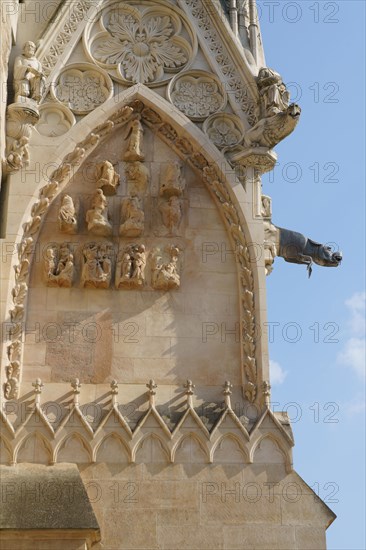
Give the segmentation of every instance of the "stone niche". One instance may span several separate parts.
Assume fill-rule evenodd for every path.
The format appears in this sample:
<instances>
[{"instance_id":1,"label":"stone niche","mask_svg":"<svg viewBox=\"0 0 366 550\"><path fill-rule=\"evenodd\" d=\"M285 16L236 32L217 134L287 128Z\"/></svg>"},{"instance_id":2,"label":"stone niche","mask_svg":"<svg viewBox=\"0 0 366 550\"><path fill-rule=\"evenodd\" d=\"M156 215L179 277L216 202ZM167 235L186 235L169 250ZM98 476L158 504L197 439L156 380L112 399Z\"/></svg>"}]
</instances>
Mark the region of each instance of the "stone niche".
<instances>
[{"instance_id":1,"label":"stone niche","mask_svg":"<svg viewBox=\"0 0 366 550\"><path fill-rule=\"evenodd\" d=\"M145 126L136 121L115 131L80 167L68 184L53 201L41 230L37 246L37 256L32 266L27 317L27 334L24 349L23 381L33 381L37 375L45 382L64 383L78 377L83 384L106 384L114 378L122 383L141 384L152 378L159 384L181 385L191 377L197 386L221 386L225 377L238 389L242 383L240 370L239 298L235 258L224 223L214 202L201 177Z\"/></svg>"}]
</instances>

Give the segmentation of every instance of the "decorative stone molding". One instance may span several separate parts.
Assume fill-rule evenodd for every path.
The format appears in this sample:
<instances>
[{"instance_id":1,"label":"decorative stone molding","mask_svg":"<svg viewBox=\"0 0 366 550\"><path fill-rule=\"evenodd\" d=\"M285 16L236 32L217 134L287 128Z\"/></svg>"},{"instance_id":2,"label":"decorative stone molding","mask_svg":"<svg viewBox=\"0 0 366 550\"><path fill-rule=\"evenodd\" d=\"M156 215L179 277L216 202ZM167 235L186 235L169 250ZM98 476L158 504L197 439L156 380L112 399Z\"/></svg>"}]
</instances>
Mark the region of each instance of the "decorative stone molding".
<instances>
[{"instance_id":1,"label":"decorative stone molding","mask_svg":"<svg viewBox=\"0 0 366 550\"><path fill-rule=\"evenodd\" d=\"M294 443L288 417L282 413L275 414L267 407L257 411L257 417L250 420L246 415L239 418L232 408L230 398L232 386L229 380L225 382L221 396L217 396L215 419L208 423L203 410L194 408L194 394L195 386L191 380L187 380L182 393L182 412L173 416L160 412L163 405L157 405L157 385L153 379L147 384L145 412L140 411L138 421L133 424L121 412L118 397L118 384L114 379L110 385L110 402L105 404L106 414L100 414L97 424L91 423L83 413L83 406L80 402L81 384L77 378L71 385L73 396L70 403L70 392L65 396L60 396L55 403L58 411L56 423L46 416L52 407L42 407L43 383L38 378L34 384L34 403L27 408L26 416L15 422L14 427L5 414L1 412L0 419L1 432L0 463L14 465L24 461L23 454L30 440L37 450L35 462L54 464L64 462L68 454L72 453L72 459L74 463L116 462L116 456L100 452L116 440L121 443L121 450L118 454L118 461L126 463L139 463L139 452L149 438L153 438L164 453L166 464L181 462L179 450L186 437L193 438L203 451L206 463L221 463L219 451L224 443L231 441L240 452L242 463L256 463L256 451L263 442L270 441L276 451L276 465L279 456L288 473L292 471L292 448ZM67 450L70 443L72 448Z\"/></svg>"},{"instance_id":2,"label":"decorative stone molding","mask_svg":"<svg viewBox=\"0 0 366 550\"><path fill-rule=\"evenodd\" d=\"M14 267L15 275L15 282L12 292L13 308L10 312L11 324L7 336L10 341L7 347L7 353L9 364L5 367L6 379L3 387L5 399L17 399L21 374L22 336L24 328L25 310L28 288L29 266L34 250L34 244L43 219L52 200L57 194L62 183L71 176L72 170L80 164L86 153L95 147L101 139L110 133L115 126L126 123L132 115L133 109L127 105L114 112L113 120L109 120L95 128L83 141L78 144L72 152L66 155L62 163L51 175L48 182L41 188L38 201L35 202L31 210L31 217L23 226L23 235L18 247L18 264Z\"/></svg>"},{"instance_id":3,"label":"decorative stone molding","mask_svg":"<svg viewBox=\"0 0 366 550\"><path fill-rule=\"evenodd\" d=\"M254 125L258 120L259 112L256 94L253 91L253 86L252 82L245 81L238 73L237 69L232 59L231 54L212 23L212 13L209 12L216 9L213 5L201 0L180 0L181 5L185 6L190 18L194 23L206 42L209 53L214 58L221 73L220 78L221 82L225 84L225 90L235 98L235 103L239 104L240 108L246 115L250 125Z\"/></svg>"},{"instance_id":4,"label":"decorative stone molding","mask_svg":"<svg viewBox=\"0 0 366 550\"><path fill-rule=\"evenodd\" d=\"M51 87L51 93L53 97L68 107L75 115L84 115L90 112L113 96L113 84L111 79L105 71L94 65L87 63L81 64L71 64L61 71L54 86Z\"/></svg>"},{"instance_id":5,"label":"decorative stone molding","mask_svg":"<svg viewBox=\"0 0 366 550\"><path fill-rule=\"evenodd\" d=\"M87 26L84 36L84 45L90 58L101 67L105 68L114 79L126 85L142 83L148 86L160 85L170 79L172 73L178 72L187 67L194 58L197 47L196 40L190 24L183 12L171 4L159 1L151 1L146 4L142 4L133 0L128 0L122 4L113 1L106 5L100 13L97 23L95 23L96 18Z\"/></svg>"},{"instance_id":6,"label":"decorative stone molding","mask_svg":"<svg viewBox=\"0 0 366 550\"><path fill-rule=\"evenodd\" d=\"M232 203L230 195L222 176L216 171L211 160L207 160L201 148L197 149L184 138L179 136L177 131L168 122L164 122L160 113L138 100L134 100L131 104L118 109L110 118L98 126L66 156L58 169L51 175L50 180L40 191L40 197L33 207L30 220L24 226L24 233L18 249L19 262L15 270L15 286L13 292L18 288L19 282L27 284L29 272L29 260L33 252L33 245L45 214L52 200L60 190L60 186L71 174L71 169L79 165L88 153L119 124L125 124L135 118L138 113L143 123L150 127L151 131L164 141L196 171L202 176L225 220L237 254L238 266L240 276L241 324L242 368L243 390L247 399L254 403L260 396L256 357L256 335L254 289L254 283L251 258L238 212ZM18 361L13 370L7 377L4 388L4 392L8 399L17 398L21 365L20 358L25 304L27 292L27 285L18 304L14 298L14 310L11 314L12 323L9 331L10 347L15 343L20 343L16 348L18 360L10 353L10 367L13 361Z\"/></svg>"},{"instance_id":7,"label":"decorative stone molding","mask_svg":"<svg viewBox=\"0 0 366 550\"><path fill-rule=\"evenodd\" d=\"M244 168L254 168L257 173L261 175L274 169L277 161L277 155L274 151L264 147L252 147L248 149L244 149L241 145L231 152L229 156L231 164L235 166L240 166Z\"/></svg>"},{"instance_id":8,"label":"decorative stone molding","mask_svg":"<svg viewBox=\"0 0 366 550\"><path fill-rule=\"evenodd\" d=\"M45 48L41 47L37 53L42 64L44 73L48 76L51 72L62 55L70 42L74 33L83 20L85 20L88 10L96 4L95 0L77 0L66 4L64 13L60 22L55 30L52 26L50 29L53 35L45 38Z\"/></svg>"},{"instance_id":9,"label":"decorative stone molding","mask_svg":"<svg viewBox=\"0 0 366 550\"><path fill-rule=\"evenodd\" d=\"M209 116L225 108L227 101L227 95L219 79L213 74L200 70L196 70L183 73L175 77L171 82L168 89L168 96L171 102L182 112L192 120L197 121L205 120Z\"/></svg>"}]
</instances>

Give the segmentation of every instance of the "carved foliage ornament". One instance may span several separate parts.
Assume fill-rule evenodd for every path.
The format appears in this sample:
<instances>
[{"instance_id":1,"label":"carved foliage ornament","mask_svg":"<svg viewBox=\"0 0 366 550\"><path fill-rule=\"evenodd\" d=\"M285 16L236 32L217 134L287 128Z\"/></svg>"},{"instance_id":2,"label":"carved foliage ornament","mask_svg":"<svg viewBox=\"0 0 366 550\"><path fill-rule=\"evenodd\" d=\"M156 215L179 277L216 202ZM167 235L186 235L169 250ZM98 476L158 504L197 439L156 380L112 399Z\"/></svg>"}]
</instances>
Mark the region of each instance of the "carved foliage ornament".
<instances>
[{"instance_id":1,"label":"carved foliage ornament","mask_svg":"<svg viewBox=\"0 0 366 550\"><path fill-rule=\"evenodd\" d=\"M191 71L176 77L171 83L169 89L169 93L171 101L180 111L193 120L203 120L214 113L221 110L225 107L227 100L226 94L219 80L215 75L202 71Z\"/></svg>"},{"instance_id":2,"label":"carved foliage ornament","mask_svg":"<svg viewBox=\"0 0 366 550\"><path fill-rule=\"evenodd\" d=\"M243 138L244 130L241 120L235 115L231 115L227 113L219 113L213 115L206 120L203 126L204 131L213 143L220 149L230 149L240 144Z\"/></svg>"},{"instance_id":3,"label":"carved foliage ornament","mask_svg":"<svg viewBox=\"0 0 366 550\"><path fill-rule=\"evenodd\" d=\"M146 85L160 84L169 78L168 74L177 72L185 68L193 57L196 49L195 40L189 24L183 13L172 6L168 9L160 4L151 1L147 2L139 2L137 7L135 2L126 2L122 4L114 4L103 11L98 23L99 31L90 39L91 26L87 27L85 40L86 44L90 43L90 55L101 67L106 68L115 79L126 84L142 83ZM188 35L189 41L184 37Z\"/></svg>"},{"instance_id":4,"label":"carved foliage ornament","mask_svg":"<svg viewBox=\"0 0 366 550\"><path fill-rule=\"evenodd\" d=\"M111 80L106 72L90 64L77 64L70 65L61 73L53 90L53 95L60 101L69 107L75 114L80 115L86 114L96 108L110 98L113 94L113 85Z\"/></svg>"}]
</instances>

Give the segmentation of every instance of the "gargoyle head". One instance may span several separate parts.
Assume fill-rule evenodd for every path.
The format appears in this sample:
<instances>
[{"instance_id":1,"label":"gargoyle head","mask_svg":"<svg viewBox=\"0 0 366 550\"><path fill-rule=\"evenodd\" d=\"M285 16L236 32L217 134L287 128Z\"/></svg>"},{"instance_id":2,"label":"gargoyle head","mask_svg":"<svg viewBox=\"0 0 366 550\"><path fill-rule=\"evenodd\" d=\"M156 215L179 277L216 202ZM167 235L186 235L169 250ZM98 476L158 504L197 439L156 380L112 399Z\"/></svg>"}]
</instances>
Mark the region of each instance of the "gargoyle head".
<instances>
[{"instance_id":1,"label":"gargoyle head","mask_svg":"<svg viewBox=\"0 0 366 550\"><path fill-rule=\"evenodd\" d=\"M287 109L287 113L289 116L297 121L300 117L301 113L301 107L298 105L294 103L291 103Z\"/></svg>"}]
</instances>

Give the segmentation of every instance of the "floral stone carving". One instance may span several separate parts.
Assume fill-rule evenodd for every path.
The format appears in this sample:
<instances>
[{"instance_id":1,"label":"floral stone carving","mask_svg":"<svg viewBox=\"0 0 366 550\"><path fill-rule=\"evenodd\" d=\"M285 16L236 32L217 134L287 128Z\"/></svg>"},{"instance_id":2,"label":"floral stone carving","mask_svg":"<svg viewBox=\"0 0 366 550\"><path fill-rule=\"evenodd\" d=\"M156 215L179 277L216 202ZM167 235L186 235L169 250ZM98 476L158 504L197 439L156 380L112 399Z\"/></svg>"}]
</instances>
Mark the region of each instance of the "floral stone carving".
<instances>
[{"instance_id":1,"label":"floral stone carving","mask_svg":"<svg viewBox=\"0 0 366 550\"><path fill-rule=\"evenodd\" d=\"M60 245L49 246L46 250L46 255L44 263L44 272L47 286L54 287L62 287L69 288L72 286L74 271L74 257L67 243L63 243Z\"/></svg>"},{"instance_id":2,"label":"floral stone carving","mask_svg":"<svg viewBox=\"0 0 366 550\"><path fill-rule=\"evenodd\" d=\"M169 87L169 96L171 101L180 111L193 120L198 121L203 120L215 113L224 109L227 102L227 96L218 78L213 74L197 70L184 73L174 78Z\"/></svg>"},{"instance_id":3,"label":"floral stone carving","mask_svg":"<svg viewBox=\"0 0 366 550\"><path fill-rule=\"evenodd\" d=\"M117 259L116 276L116 289L125 288L140 288L144 286L145 282L146 254L144 244L133 244L128 246L120 252Z\"/></svg>"},{"instance_id":4,"label":"floral stone carving","mask_svg":"<svg viewBox=\"0 0 366 550\"><path fill-rule=\"evenodd\" d=\"M86 114L93 110L110 98L113 94L113 85L111 79L105 71L94 65L88 64L77 64L70 65L62 71L53 90L53 96L69 107L75 114L80 115Z\"/></svg>"},{"instance_id":5,"label":"floral stone carving","mask_svg":"<svg viewBox=\"0 0 366 550\"><path fill-rule=\"evenodd\" d=\"M235 115L224 113L219 113L211 116L204 122L203 129L215 146L221 149L230 149L240 144L243 138L244 130L241 120Z\"/></svg>"},{"instance_id":6,"label":"floral stone carving","mask_svg":"<svg viewBox=\"0 0 366 550\"><path fill-rule=\"evenodd\" d=\"M102 288L106 289L110 286L112 271L112 263L113 245L109 242L98 243L92 242L86 244L83 249L83 266L81 276L82 287L87 288Z\"/></svg>"},{"instance_id":7,"label":"floral stone carving","mask_svg":"<svg viewBox=\"0 0 366 550\"><path fill-rule=\"evenodd\" d=\"M90 40L90 54L94 60L109 71L114 78L126 84L142 83L146 85L154 85L165 81L169 77L168 73L177 72L185 68L194 55L195 41L190 25L182 12L173 6L168 9L157 3L150 1L147 6L134 6L135 2L127 2L119 4L117 8L113 6L104 10L99 21L99 26L102 30L89 40L90 27L85 38L85 44ZM183 27L190 38L190 43L182 35Z\"/></svg>"},{"instance_id":8,"label":"floral stone carving","mask_svg":"<svg viewBox=\"0 0 366 550\"><path fill-rule=\"evenodd\" d=\"M92 201L92 208L86 212L86 220L88 228L88 231L96 235L103 236L110 236L112 233L112 227L108 219L108 202L102 190L103 189L97 189L94 194Z\"/></svg>"},{"instance_id":9,"label":"floral stone carving","mask_svg":"<svg viewBox=\"0 0 366 550\"><path fill-rule=\"evenodd\" d=\"M165 256L169 257L168 261L164 261L164 255L159 248L155 249L152 256L152 285L155 290L170 290L180 288L180 260L181 252L177 246L172 245L167 247Z\"/></svg>"}]
</instances>

